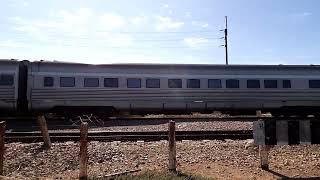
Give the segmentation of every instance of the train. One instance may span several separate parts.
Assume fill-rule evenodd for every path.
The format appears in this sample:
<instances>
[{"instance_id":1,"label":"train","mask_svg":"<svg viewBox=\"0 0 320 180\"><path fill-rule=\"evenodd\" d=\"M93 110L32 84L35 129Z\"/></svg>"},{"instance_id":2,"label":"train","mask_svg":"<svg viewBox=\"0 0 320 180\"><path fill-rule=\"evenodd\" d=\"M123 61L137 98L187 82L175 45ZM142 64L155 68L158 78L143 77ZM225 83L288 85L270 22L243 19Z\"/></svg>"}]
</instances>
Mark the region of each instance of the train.
<instances>
[{"instance_id":1,"label":"train","mask_svg":"<svg viewBox=\"0 0 320 180\"><path fill-rule=\"evenodd\" d=\"M79 114L97 113L103 115L108 115L123 112L128 112L134 114L161 113L173 113L208 112L219 111L229 113L245 113L257 111L268 112L275 116L299 115L304 116L311 115L320 116L320 65L223 65L201 64L105 64L99 65L52 61L37 61L1 59L0 64L0 111L5 113L12 112Z\"/></svg>"}]
</instances>

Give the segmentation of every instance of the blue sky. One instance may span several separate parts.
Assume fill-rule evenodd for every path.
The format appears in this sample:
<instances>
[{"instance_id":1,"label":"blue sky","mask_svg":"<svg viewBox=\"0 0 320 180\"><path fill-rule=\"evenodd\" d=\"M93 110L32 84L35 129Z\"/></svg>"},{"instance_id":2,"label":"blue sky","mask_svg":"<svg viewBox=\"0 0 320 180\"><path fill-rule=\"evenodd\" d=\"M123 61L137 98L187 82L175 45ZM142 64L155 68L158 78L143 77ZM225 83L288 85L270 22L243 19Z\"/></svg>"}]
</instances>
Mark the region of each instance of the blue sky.
<instances>
[{"instance_id":1,"label":"blue sky","mask_svg":"<svg viewBox=\"0 0 320 180\"><path fill-rule=\"evenodd\" d=\"M43 59L99 64L110 63L194 63L223 64L225 60L223 44L223 33L219 30L224 28L224 16L228 15L229 39L229 64L319 64L320 54L320 32L319 13L320 1L314 0L270 0L266 1L254 0L227 0L223 1L209 0L120 0L48 0L44 1L36 0L0 0L0 58L10 58L36 60Z\"/></svg>"}]
</instances>

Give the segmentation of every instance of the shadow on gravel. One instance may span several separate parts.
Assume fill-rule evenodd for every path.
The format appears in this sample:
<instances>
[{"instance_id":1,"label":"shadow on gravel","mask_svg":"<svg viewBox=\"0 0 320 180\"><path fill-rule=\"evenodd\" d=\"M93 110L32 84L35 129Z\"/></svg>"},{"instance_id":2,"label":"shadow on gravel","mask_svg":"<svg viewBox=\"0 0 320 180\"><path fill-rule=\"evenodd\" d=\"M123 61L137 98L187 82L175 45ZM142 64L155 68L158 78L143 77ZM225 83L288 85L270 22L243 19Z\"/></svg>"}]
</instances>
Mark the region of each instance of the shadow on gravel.
<instances>
[{"instance_id":1,"label":"shadow on gravel","mask_svg":"<svg viewBox=\"0 0 320 180\"><path fill-rule=\"evenodd\" d=\"M49 150L50 149L42 144L41 145L33 149L33 153L31 153L35 156L39 154L40 153L45 152Z\"/></svg>"},{"instance_id":2,"label":"shadow on gravel","mask_svg":"<svg viewBox=\"0 0 320 180\"><path fill-rule=\"evenodd\" d=\"M269 169L265 169L265 171L269 172L279 177L279 179L284 180L319 180L320 178L320 177L316 177L300 178L292 178L279 173Z\"/></svg>"}]
</instances>

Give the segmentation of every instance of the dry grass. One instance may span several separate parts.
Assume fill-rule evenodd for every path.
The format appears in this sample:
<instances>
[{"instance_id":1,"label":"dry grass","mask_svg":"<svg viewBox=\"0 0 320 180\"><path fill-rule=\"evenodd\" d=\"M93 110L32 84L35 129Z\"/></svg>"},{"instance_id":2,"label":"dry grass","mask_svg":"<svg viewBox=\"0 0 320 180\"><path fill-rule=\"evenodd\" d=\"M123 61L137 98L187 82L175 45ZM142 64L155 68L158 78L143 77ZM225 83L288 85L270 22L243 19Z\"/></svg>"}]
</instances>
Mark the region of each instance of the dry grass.
<instances>
[{"instance_id":1,"label":"dry grass","mask_svg":"<svg viewBox=\"0 0 320 180\"><path fill-rule=\"evenodd\" d=\"M181 173L175 173L163 171L146 171L136 175L129 175L121 176L113 178L113 179L118 180L210 180L210 178L206 178L201 176L187 174Z\"/></svg>"}]
</instances>

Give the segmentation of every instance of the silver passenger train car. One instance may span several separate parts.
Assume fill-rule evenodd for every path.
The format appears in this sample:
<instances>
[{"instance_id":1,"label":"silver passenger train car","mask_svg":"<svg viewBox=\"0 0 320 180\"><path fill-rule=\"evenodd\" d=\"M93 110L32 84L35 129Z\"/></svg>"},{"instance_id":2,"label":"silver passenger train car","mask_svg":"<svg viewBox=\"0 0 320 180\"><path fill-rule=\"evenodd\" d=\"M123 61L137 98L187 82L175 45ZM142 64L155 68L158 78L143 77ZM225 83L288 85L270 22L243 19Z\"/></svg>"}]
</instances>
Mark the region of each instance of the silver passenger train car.
<instances>
[{"instance_id":1,"label":"silver passenger train car","mask_svg":"<svg viewBox=\"0 0 320 180\"><path fill-rule=\"evenodd\" d=\"M29 65L28 94L29 109L40 111L54 110L59 111L64 110L71 111L75 110L86 111L128 111L133 113L160 112L188 112L195 111L199 112L215 110L233 112L241 112L259 109L272 112L274 115L298 113L306 114L313 113L320 105L320 67L307 65L198 65L176 64L123 64L93 65L72 63L50 62L34 62Z\"/></svg>"},{"instance_id":2,"label":"silver passenger train car","mask_svg":"<svg viewBox=\"0 0 320 180\"><path fill-rule=\"evenodd\" d=\"M231 112L253 112L257 109L277 115L284 114L305 115L310 114L319 115L317 110L320 106L320 66L308 65L199 65L177 64L119 64L95 65L72 63L38 61L34 62L22 61L0 60L0 109L35 112L92 113L110 113L122 111L136 113L160 113L211 112L215 110Z\"/></svg>"},{"instance_id":3,"label":"silver passenger train car","mask_svg":"<svg viewBox=\"0 0 320 180\"><path fill-rule=\"evenodd\" d=\"M3 109L9 110L13 110L17 109L18 89L18 83L17 78L18 80L19 66L18 67L19 61L15 61L1 60L0 71L0 108Z\"/></svg>"},{"instance_id":4,"label":"silver passenger train car","mask_svg":"<svg viewBox=\"0 0 320 180\"><path fill-rule=\"evenodd\" d=\"M26 62L24 61L10 60L4 59L0 59L0 112L3 111L8 112L21 111L22 109L26 109L27 105L26 96L26 82L25 80L27 76L26 66Z\"/></svg>"}]
</instances>

